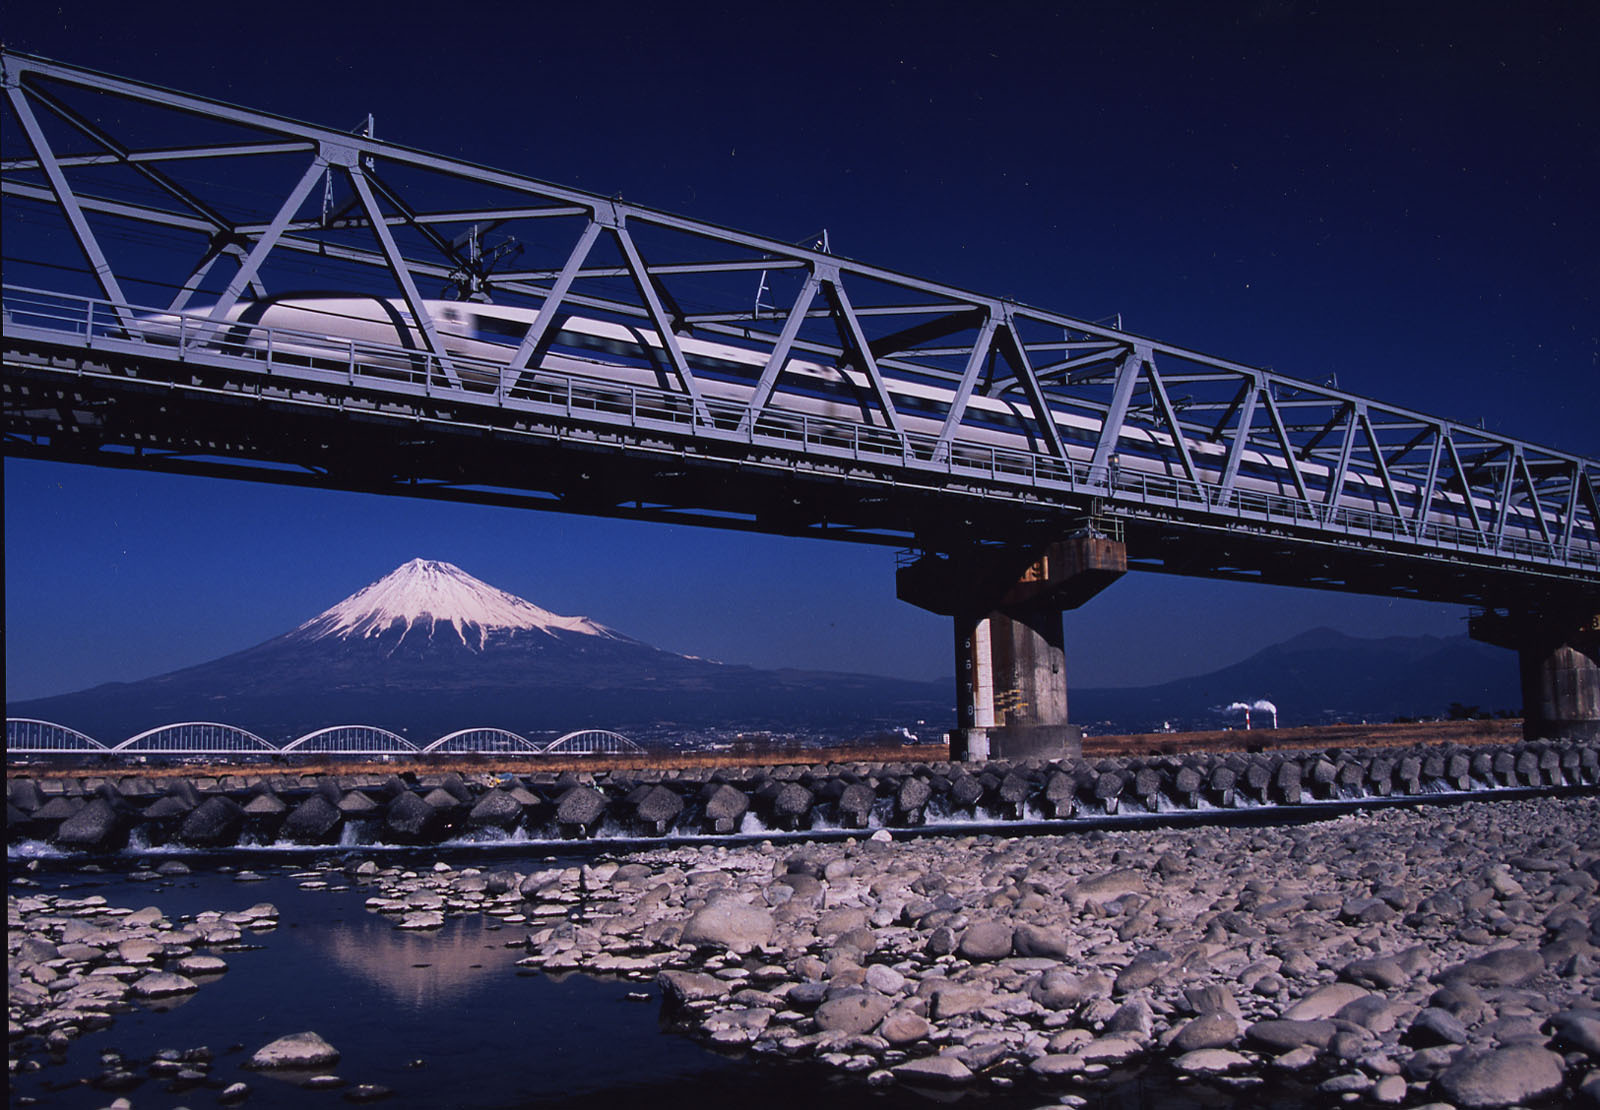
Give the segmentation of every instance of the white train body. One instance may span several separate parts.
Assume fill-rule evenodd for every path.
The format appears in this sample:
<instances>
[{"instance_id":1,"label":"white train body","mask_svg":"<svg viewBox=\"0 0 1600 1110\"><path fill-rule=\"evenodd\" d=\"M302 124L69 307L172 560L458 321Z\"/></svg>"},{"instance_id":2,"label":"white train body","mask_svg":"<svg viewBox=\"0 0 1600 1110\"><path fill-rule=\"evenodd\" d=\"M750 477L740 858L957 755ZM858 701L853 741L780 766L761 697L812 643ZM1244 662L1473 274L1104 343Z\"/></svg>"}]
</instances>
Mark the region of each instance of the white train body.
<instances>
[{"instance_id":1,"label":"white train body","mask_svg":"<svg viewBox=\"0 0 1600 1110\"><path fill-rule=\"evenodd\" d=\"M429 372L429 344L403 302L367 297L301 295L238 303L226 314L227 324L204 324L204 317L150 316L140 322L148 338L174 340L181 325L191 336L205 327L222 327L224 348L259 354L270 345L276 357L307 357L325 361L347 346L363 370L418 378ZM539 375L540 370L588 382L679 392L670 357L656 331L569 315L544 335L539 360L521 375L517 388L560 395L564 381ZM468 302L430 301L425 304L446 354L464 361L455 368L467 389L511 388L512 380L483 364L506 363L539 316L539 310ZM786 413L842 423L884 424L865 374L792 357L786 364L764 415L780 418ZM678 337L678 344L705 400L747 407L766 363L767 353L691 337ZM952 450L958 459L975 449L985 459L989 449L1042 453L1030 407L1009 399L973 393ZM1115 454L1119 486L1157 478L1187 483L1169 433L1125 422ZM942 386L888 378L885 383L906 432L936 437L942 429L955 391ZM1248 447L1242 454L1235 491L1299 500L1292 473L1283 455ZM1068 458L1079 465L1093 458L1102 424L1092 416L1052 409L1054 421ZM1339 506L1394 517L1380 477L1352 469L1346 476ZM1216 485L1226 465L1228 444L1189 439L1188 452L1200 481ZM1473 530L1462 494L1438 488L1433 493L1429 521ZM1513 505L1503 533L1508 538L1543 540L1531 510ZM1330 481L1329 467L1308 459L1298 464L1302 479L1315 495ZM1393 478L1398 497L1413 506L1420 493L1409 481ZM1492 522L1498 506L1479 496L1473 502L1481 521ZM1573 543L1594 548L1594 542L1575 535Z\"/></svg>"}]
</instances>

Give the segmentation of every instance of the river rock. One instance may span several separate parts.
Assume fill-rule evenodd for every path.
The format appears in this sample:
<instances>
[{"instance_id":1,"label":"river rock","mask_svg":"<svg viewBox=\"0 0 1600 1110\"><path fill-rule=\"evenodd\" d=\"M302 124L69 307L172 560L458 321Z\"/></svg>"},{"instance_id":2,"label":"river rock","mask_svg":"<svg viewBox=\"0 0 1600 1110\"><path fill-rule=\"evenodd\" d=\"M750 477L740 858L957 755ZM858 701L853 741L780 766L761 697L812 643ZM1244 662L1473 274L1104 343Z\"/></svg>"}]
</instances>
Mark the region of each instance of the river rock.
<instances>
[{"instance_id":1,"label":"river rock","mask_svg":"<svg viewBox=\"0 0 1600 1110\"><path fill-rule=\"evenodd\" d=\"M1140 872L1129 869L1114 870L1080 882L1071 890L1071 897L1074 903L1087 903L1093 905L1102 905L1134 893L1143 893L1146 888L1143 876Z\"/></svg>"},{"instance_id":2,"label":"river rock","mask_svg":"<svg viewBox=\"0 0 1600 1110\"><path fill-rule=\"evenodd\" d=\"M887 1015L878 1030L878 1035L882 1036L891 1046L900 1047L924 1039L932 1028L924 1018L909 1010L894 1010Z\"/></svg>"},{"instance_id":3,"label":"river rock","mask_svg":"<svg viewBox=\"0 0 1600 1110\"><path fill-rule=\"evenodd\" d=\"M1070 947L1060 931L1044 928L1034 924L1024 922L1016 926L1012 938L1015 954L1021 957L1066 960L1070 953Z\"/></svg>"},{"instance_id":4,"label":"river rock","mask_svg":"<svg viewBox=\"0 0 1600 1110\"><path fill-rule=\"evenodd\" d=\"M1518 1105L1558 1091L1563 1083L1563 1063L1561 1057L1546 1049L1531 1045L1517 1045L1479 1054L1465 1053L1448 1067L1437 1079L1438 1086L1448 1099L1463 1110L1487 1110Z\"/></svg>"},{"instance_id":5,"label":"river rock","mask_svg":"<svg viewBox=\"0 0 1600 1110\"><path fill-rule=\"evenodd\" d=\"M962 933L957 952L966 959L973 961L993 961L1003 959L1012 954L1013 930L1009 925L995 920L986 920L973 923Z\"/></svg>"},{"instance_id":6,"label":"river rock","mask_svg":"<svg viewBox=\"0 0 1600 1110\"><path fill-rule=\"evenodd\" d=\"M682 934L682 942L688 944L723 947L742 953L766 944L771 940L775 924L772 914L766 910L729 899L725 899L705 907L694 914L685 925Z\"/></svg>"},{"instance_id":7,"label":"river rock","mask_svg":"<svg viewBox=\"0 0 1600 1110\"><path fill-rule=\"evenodd\" d=\"M1241 1034L1238 1019L1225 1012L1218 1011L1201 1015L1184 1025L1173 1039L1172 1044L1179 1052L1187 1053L1199 1050L1227 1048L1235 1043Z\"/></svg>"},{"instance_id":8,"label":"river rock","mask_svg":"<svg viewBox=\"0 0 1600 1110\"><path fill-rule=\"evenodd\" d=\"M882 996L865 992L860 992L829 999L819 1006L814 1016L818 1029L854 1034L868 1034L882 1022L892 1005L891 1000Z\"/></svg>"},{"instance_id":9,"label":"river rock","mask_svg":"<svg viewBox=\"0 0 1600 1110\"><path fill-rule=\"evenodd\" d=\"M1312 1021L1331 1018L1347 1005L1366 997L1369 993L1362 988L1349 983L1333 983L1319 988L1300 1000L1283 1012L1282 1016L1285 1020L1298 1021Z\"/></svg>"},{"instance_id":10,"label":"river rock","mask_svg":"<svg viewBox=\"0 0 1600 1110\"><path fill-rule=\"evenodd\" d=\"M279 1038L259 1049L250 1059L247 1066L258 1069L307 1069L324 1067L336 1063L340 1057L340 1053L316 1032L307 1031Z\"/></svg>"},{"instance_id":11,"label":"river rock","mask_svg":"<svg viewBox=\"0 0 1600 1110\"><path fill-rule=\"evenodd\" d=\"M726 996L729 988L727 983L711 975L681 970L664 970L658 975L657 982L662 989L664 998L671 1003L680 1006L688 1003L719 999Z\"/></svg>"},{"instance_id":12,"label":"river rock","mask_svg":"<svg viewBox=\"0 0 1600 1110\"><path fill-rule=\"evenodd\" d=\"M1406 1043L1419 1047L1466 1044L1471 1038L1470 1033L1460 1019L1448 1011L1433 1007L1422 1009L1413 1020L1403 1039Z\"/></svg>"},{"instance_id":13,"label":"river rock","mask_svg":"<svg viewBox=\"0 0 1600 1110\"><path fill-rule=\"evenodd\" d=\"M158 999L190 993L198 989L197 984L185 976L169 972L157 972L148 973L132 983L129 989L137 997Z\"/></svg>"},{"instance_id":14,"label":"river rock","mask_svg":"<svg viewBox=\"0 0 1600 1110\"><path fill-rule=\"evenodd\" d=\"M1187 1052L1177 1058L1172 1065L1180 1072L1191 1074L1216 1074L1242 1070L1250 1066L1250 1058L1239 1053L1222 1048L1206 1048Z\"/></svg>"},{"instance_id":15,"label":"river rock","mask_svg":"<svg viewBox=\"0 0 1600 1110\"><path fill-rule=\"evenodd\" d=\"M974 1079L974 1073L960 1060L951 1056L936 1056L908 1061L893 1068L892 1073L895 1078L907 1083L940 1086L957 1086L969 1083Z\"/></svg>"},{"instance_id":16,"label":"river rock","mask_svg":"<svg viewBox=\"0 0 1600 1110\"><path fill-rule=\"evenodd\" d=\"M1600 1009L1565 1011L1554 1016L1550 1021L1556 1044L1585 1053L1592 1059L1600 1060Z\"/></svg>"},{"instance_id":17,"label":"river rock","mask_svg":"<svg viewBox=\"0 0 1600 1110\"><path fill-rule=\"evenodd\" d=\"M1340 970L1340 979L1365 987L1389 990L1399 988L1410 981L1410 977L1396 960L1387 956L1351 961Z\"/></svg>"},{"instance_id":18,"label":"river rock","mask_svg":"<svg viewBox=\"0 0 1600 1110\"><path fill-rule=\"evenodd\" d=\"M1309 1046L1319 1049L1326 1048L1337 1032L1337 1028L1332 1021L1324 1020L1307 1021L1291 1020L1263 1020L1252 1024L1246 1031L1246 1039L1253 1045L1274 1053L1286 1052L1304 1046Z\"/></svg>"},{"instance_id":19,"label":"river rock","mask_svg":"<svg viewBox=\"0 0 1600 1110\"><path fill-rule=\"evenodd\" d=\"M1542 956L1534 948L1512 947L1495 950L1440 971L1434 978L1441 983L1456 981L1475 986L1506 987L1518 986L1542 972L1545 966Z\"/></svg>"},{"instance_id":20,"label":"river rock","mask_svg":"<svg viewBox=\"0 0 1600 1110\"><path fill-rule=\"evenodd\" d=\"M1045 972L1028 987L1029 997L1038 1004L1052 1010L1066 1010L1077 1006L1087 999L1105 997L1111 993L1111 982L1106 976L1098 972L1083 976L1076 975L1066 968L1058 968Z\"/></svg>"}]
</instances>

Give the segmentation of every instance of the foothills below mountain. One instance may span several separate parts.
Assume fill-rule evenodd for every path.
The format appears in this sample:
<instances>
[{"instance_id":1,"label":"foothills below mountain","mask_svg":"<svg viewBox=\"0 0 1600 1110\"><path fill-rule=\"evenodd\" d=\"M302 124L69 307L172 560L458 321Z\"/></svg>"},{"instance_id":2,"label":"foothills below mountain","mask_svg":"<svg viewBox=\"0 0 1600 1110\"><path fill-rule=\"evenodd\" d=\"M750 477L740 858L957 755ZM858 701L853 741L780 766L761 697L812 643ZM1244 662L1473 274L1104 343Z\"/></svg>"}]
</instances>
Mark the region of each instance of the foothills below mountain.
<instances>
[{"instance_id":1,"label":"foothills below mountain","mask_svg":"<svg viewBox=\"0 0 1600 1110\"><path fill-rule=\"evenodd\" d=\"M80 692L8 704L8 716L50 719L111 744L151 727L186 720L221 721L280 742L331 724L374 724L424 742L461 727L496 726L529 735L594 726L657 735L675 729L763 730L844 739L906 726L933 740L953 721L953 681L920 682L846 673L753 669L662 651L584 617L563 617L481 581L451 564L416 559L282 636L221 659L137 682L107 684ZM1071 717L1100 733L1176 727L1222 727L1229 703L1267 698L1278 704L1281 725L1441 714L1452 701L1513 709L1518 703L1514 655L1457 636L1361 640L1318 629L1208 675L1145 688L1071 690Z\"/></svg>"}]
</instances>

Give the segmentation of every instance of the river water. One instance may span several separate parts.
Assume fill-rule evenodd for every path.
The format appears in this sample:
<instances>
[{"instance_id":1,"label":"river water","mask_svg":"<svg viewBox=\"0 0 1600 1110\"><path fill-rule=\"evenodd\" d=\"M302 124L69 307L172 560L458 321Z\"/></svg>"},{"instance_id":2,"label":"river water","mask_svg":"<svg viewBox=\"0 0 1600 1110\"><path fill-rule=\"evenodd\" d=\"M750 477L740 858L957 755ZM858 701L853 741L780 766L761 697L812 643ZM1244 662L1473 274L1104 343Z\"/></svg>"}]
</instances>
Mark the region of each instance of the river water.
<instances>
[{"instance_id":1,"label":"river water","mask_svg":"<svg viewBox=\"0 0 1600 1110\"><path fill-rule=\"evenodd\" d=\"M170 920L208 910L237 911L266 900L281 911L277 929L243 936L249 947L224 954L230 969L173 1008L138 1007L117 1016L113 1026L77 1038L63 1054L32 1053L40 1067L12 1076L10 1104L90 1109L127 1097L135 1108L215 1107L223 1087L242 1080L252 1088L244 1107L342 1107L357 1084L377 1084L393 1092L377 1105L414 1108L621 1107L632 1105L738 1110L840 1110L957 1103L990 1110L1054 1105L1067 1088L1035 1089L1024 1076L1014 1086L945 1093L869 1086L864 1080L806 1064L715 1052L671 1028L654 985L527 973L515 966L526 930L482 916L457 917L430 933L405 933L363 907L368 892L315 865L343 863L339 857L254 853L188 859L191 874L155 878L131 856L87 871L81 861L8 859L11 894L58 891L77 897L98 893L116 907L158 906ZM1263 1085L1232 1087L1181 1083L1162 1070L1117 1073L1069 1090L1090 1107L1161 1110L1183 1106L1295 1107L1318 1097L1304 1088ZM315 1030L343 1053L333 1071L346 1086L311 1090L241 1066L255 1050L282 1035ZM137 1075L164 1049L189 1050L204 1046L214 1059L205 1084L185 1087L155 1075L116 1093L91 1085L105 1070L102 1053L118 1052ZM563 848L547 845L517 857L496 853L487 866L532 870L590 859L602 847ZM438 852L408 860L418 870L431 865ZM241 882L241 867L261 879Z\"/></svg>"}]
</instances>

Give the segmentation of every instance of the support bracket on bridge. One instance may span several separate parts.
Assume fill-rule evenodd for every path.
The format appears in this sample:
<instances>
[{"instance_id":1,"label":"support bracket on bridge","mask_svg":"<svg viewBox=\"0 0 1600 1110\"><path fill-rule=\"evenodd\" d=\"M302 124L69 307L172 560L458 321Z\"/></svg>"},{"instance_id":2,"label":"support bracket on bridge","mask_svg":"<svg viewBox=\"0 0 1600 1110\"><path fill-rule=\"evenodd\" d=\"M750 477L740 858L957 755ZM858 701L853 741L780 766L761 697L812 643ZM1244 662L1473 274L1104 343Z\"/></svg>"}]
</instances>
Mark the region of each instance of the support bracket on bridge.
<instances>
[{"instance_id":1,"label":"support bracket on bridge","mask_svg":"<svg viewBox=\"0 0 1600 1110\"><path fill-rule=\"evenodd\" d=\"M927 554L901 567L897 574L897 596L919 607L953 618L955 631L957 727L952 734L952 758L972 760L1076 755L1081 749L1081 729L1069 723L1062 611L1079 607L1127 571L1126 547L1119 541L1086 534L1054 542L1041 549L1010 547L979 548L952 555Z\"/></svg>"}]
</instances>

